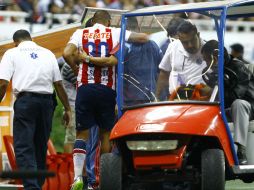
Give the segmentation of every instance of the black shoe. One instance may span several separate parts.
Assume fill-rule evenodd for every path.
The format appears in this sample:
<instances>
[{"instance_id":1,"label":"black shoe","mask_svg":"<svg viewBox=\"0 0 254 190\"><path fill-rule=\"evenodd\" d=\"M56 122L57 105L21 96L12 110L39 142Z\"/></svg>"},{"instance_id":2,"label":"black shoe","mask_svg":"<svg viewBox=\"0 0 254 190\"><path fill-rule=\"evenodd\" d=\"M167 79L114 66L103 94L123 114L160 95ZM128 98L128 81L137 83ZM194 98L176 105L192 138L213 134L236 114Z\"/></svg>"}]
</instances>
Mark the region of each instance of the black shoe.
<instances>
[{"instance_id":1,"label":"black shoe","mask_svg":"<svg viewBox=\"0 0 254 190\"><path fill-rule=\"evenodd\" d=\"M238 145L237 156L238 156L239 164L242 165L248 165L247 161L246 152L246 148L244 146L240 145Z\"/></svg>"}]
</instances>

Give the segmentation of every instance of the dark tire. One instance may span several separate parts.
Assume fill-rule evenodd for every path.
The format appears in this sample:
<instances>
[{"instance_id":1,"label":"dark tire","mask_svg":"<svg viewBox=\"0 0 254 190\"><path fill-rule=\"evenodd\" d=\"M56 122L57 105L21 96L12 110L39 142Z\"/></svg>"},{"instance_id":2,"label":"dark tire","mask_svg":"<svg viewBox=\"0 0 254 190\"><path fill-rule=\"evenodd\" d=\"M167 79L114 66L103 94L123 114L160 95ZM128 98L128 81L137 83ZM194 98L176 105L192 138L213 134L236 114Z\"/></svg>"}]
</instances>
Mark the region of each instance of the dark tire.
<instances>
[{"instance_id":1,"label":"dark tire","mask_svg":"<svg viewBox=\"0 0 254 190\"><path fill-rule=\"evenodd\" d=\"M106 153L101 156L100 167L100 190L122 190L122 161L121 157L115 154L111 153Z\"/></svg>"},{"instance_id":2,"label":"dark tire","mask_svg":"<svg viewBox=\"0 0 254 190\"><path fill-rule=\"evenodd\" d=\"M201 190L225 190L225 160L223 151L219 149L210 149L203 151L201 157Z\"/></svg>"},{"instance_id":3,"label":"dark tire","mask_svg":"<svg viewBox=\"0 0 254 190\"><path fill-rule=\"evenodd\" d=\"M190 190L201 190L201 183L200 182L198 183L191 183L190 186Z\"/></svg>"},{"instance_id":4,"label":"dark tire","mask_svg":"<svg viewBox=\"0 0 254 190\"><path fill-rule=\"evenodd\" d=\"M250 175L252 176L247 176L249 175L245 176L244 176L241 178L244 183L253 183L254 179L254 176Z\"/></svg>"}]
</instances>

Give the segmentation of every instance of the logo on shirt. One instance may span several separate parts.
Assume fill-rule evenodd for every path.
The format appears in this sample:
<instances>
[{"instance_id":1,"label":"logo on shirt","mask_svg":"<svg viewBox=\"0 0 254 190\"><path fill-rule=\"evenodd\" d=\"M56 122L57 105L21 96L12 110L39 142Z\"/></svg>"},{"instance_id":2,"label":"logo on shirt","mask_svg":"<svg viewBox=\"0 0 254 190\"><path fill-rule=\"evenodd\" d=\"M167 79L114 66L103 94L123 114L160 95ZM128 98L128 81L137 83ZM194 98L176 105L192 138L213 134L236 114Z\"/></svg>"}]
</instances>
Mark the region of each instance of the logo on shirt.
<instances>
[{"instance_id":1,"label":"logo on shirt","mask_svg":"<svg viewBox=\"0 0 254 190\"><path fill-rule=\"evenodd\" d=\"M33 53L30 54L31 58L34 59L38 58L38 55L37 54L33 52Z\"/></svg>"}]
</instances>

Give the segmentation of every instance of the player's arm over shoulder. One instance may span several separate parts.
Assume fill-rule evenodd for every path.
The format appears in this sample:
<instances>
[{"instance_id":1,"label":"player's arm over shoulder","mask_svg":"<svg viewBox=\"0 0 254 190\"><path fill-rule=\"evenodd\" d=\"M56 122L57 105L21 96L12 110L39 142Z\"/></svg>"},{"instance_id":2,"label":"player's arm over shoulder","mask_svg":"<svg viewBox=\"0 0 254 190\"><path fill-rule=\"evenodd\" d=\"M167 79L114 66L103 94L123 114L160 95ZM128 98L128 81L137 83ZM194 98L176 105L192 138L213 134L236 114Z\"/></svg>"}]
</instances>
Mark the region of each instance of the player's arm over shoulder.
<instances>
[{"instance_id":1,"label":"player's arm over shoulder","mask_svg":"<svg viewBox=\"0 0 254 190\"><path fill-rule=\"evenodd\" d=\"M148 42L149 38L149 36L145 33L143 33L131 32L127 41L130 42L144 43Z\"/></svg>"}]
</instances>

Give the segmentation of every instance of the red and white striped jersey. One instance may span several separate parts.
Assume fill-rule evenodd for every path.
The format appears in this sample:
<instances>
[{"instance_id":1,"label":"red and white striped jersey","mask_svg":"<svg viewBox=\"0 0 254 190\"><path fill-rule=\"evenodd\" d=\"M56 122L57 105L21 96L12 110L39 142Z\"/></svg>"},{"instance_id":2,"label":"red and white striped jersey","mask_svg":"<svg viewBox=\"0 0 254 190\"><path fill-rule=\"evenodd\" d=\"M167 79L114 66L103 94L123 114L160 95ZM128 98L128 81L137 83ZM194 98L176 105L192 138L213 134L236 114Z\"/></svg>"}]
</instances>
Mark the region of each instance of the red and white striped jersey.
<instances>
[{"instance_id":1,"label":"red and white striped jersey","mask_svg":"<svg viewBox=\"0 0 254 190\"><path fill-rule=\"evenodd\" d=\"M82 29L78 29L72 36L69 42L77 46L78 50L82 48L88 55L95 57L109 57L112 50L119 44L120 38L120 34L121 30L120 28L106 27L103 25L98 23L91 27ZM77 79L78 85L79 86L83 84L89 84L93 83L105 85L115 90L115 67L102 67L96 66L90 63L89 64L85 63L79 65L79 71ZM127 41L130 35L130 32L126 30L125 39Z\"/></svg>"}]
</instances>

